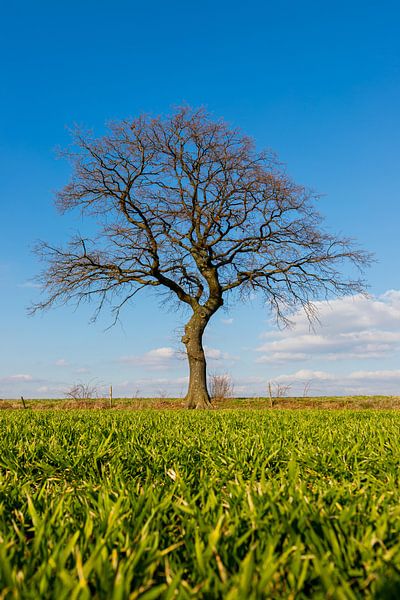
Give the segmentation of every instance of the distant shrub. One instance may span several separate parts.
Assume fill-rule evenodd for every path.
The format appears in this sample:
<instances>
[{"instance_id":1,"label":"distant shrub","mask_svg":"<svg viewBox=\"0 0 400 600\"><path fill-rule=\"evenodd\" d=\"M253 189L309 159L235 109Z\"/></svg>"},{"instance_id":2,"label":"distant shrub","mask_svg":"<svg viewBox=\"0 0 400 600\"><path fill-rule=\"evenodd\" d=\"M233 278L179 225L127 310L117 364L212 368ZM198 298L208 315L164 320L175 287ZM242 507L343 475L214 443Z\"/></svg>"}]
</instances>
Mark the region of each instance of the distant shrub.
<instances>
[{"instance_id":1,"label":"distant shrub","mask_svg":"<svg viewBox=\"0 0 400 600\"><path fill-rule=\"evenodd\" d=\"M233 394L233 384L230 375L226 374L212 374L209 379L209 386L211 398L213 400L222 400L231 397Z\"/></svg>"},{"instance_id":2,"label":"distant shrub","mask_svg":"<svg viewBox=\"0 0 400 600\"><path fill-rule=\"evenodd\" d=\"M98 397L98 391L95 385L88 384L78 383L80 384L74 384L66 393L66 398L76 400L84 400L93 399Z\"/></svg>"}]
</instances>

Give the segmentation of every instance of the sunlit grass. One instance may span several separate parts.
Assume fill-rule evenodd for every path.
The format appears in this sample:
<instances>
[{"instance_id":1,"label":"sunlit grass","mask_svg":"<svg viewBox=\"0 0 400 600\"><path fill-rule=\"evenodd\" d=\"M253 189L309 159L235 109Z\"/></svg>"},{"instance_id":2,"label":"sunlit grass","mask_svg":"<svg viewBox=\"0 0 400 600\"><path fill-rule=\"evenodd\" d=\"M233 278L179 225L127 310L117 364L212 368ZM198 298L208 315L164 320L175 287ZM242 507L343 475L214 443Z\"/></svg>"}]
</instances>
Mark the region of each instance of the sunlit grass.
<instances>
[{"instance_id":1,"label":"sunlit grass","mask_svg":"<svg viewBox=\"0 0 400 600\"><path fill-rule=\"evenodd\" d=\"M329 598L400 597L400 417L396 412L248 411L173 412L139 411L41 411L1 411L0 417L0 598L114 599L189 598Z\"/></svg>"}]
</instances>

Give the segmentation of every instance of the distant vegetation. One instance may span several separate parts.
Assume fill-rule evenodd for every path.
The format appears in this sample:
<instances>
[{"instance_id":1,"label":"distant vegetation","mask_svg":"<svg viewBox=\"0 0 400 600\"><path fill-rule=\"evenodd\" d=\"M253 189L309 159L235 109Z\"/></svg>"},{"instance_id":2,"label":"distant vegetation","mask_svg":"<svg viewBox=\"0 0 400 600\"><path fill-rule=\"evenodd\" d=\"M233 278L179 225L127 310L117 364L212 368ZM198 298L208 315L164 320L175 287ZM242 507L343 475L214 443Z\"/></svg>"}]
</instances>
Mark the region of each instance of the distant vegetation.
<instances>
[{"instance_id":1,"label":"distant vegetation","mask_svg":"<svg viewBox=\"0 0 400 600\"><path fill-rule=\"evenodd\" d=\"M22 409L18 411L3 410L0 417L0 598L82 599L97 598L134 600L204 598L243 599L274 598L400 598L400 497L399 474L400 452L400 419L396 412L290 411L174 411L35 411Z\"/></svg>"},{"instance_id":2,"label":"distant vegetation","mask_svg":"<svg viewBox=\"0 0 400 600\"><path fill-rule=\"evenodd\" d=\"M400 409L400 396L325 396L315 397L297 396L283 397L274 395L266 397L231 397L232 389L230 379L222 375L221 380L212 380L210 386L213 396L212 406L215 410L238 409L254 409L258 410L275 409L327 409L331 410L342 409L378 409L382 410L395 409ZM185 407L185 399L160 397L156 398L113 398L111 405L109 398L98 396L91 398L82 398L70 395L65 399L57 399L15 400L0 400L0 409L62 410L91 409L133 410L152 409L178 410ZM228 397L223 397L225 393Z\"/></svg>"}]
</instances>

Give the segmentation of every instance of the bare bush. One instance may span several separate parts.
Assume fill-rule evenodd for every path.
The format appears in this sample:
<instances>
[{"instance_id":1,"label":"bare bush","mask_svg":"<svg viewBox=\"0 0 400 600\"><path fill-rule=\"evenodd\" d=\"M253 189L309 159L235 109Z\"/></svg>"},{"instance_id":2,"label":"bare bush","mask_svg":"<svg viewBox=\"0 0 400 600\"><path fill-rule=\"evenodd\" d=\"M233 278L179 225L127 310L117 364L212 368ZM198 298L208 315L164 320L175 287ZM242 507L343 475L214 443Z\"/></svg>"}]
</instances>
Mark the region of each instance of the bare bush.
<instances>
[{"instance_id":1,"label":"bare bush","mask_svg":"<svg viewBox=\"0 0 400 600\"><path fill-rule=\"evenodd\" d=\"M289 385L275 384L275 391L274 396L277 398L282 398L287 396L291 388L291 386Z\"/></svg>"},{"instance_id":2,"label":"bare bush","mask_svg":"<svg viewBox=\"0 0 400 600\"><path fill-rule=\"evenodd\" d=\"M98 397L98 392L96 386L89 384L78 383L73 385L65 394L67 398L75 400L84 400L93 399Z\"/></svg>"},{"instance_id":3,"label":"bare bush","mask_svg":"<svg viewBox=\"0 0 400 600\"><path fill-rule=\"evenodd\" d=\"M233 395L233 385L231 377L227 374L212 374L209 379L210 397L211 395L212 400L220 400L228 398Z\"/></svg>"},{"instance_id":4,"label":"bare bush","mask_svg":"<svg viewBox=\"0 0 400 600\"><path fill-rule=\"evenodd\" d=\"M291 385L285 385L273 382L268 382L268 391L270 400L270 404L271 408L274 406L274 402L279 399L287 396L291 388Z\"/></svg>"},{"instance_id":5,"label":"bare bush","mask_svg":"<svg viewBox=\"0 0 400 600\"><path fill-rule=\"evenodd\" d=\"M308 397L310 396L310 392L312 384L313 383L312 380L308 380L310 381L305 382L303 392L303 397Z\"/></svg>"}]
</instances>

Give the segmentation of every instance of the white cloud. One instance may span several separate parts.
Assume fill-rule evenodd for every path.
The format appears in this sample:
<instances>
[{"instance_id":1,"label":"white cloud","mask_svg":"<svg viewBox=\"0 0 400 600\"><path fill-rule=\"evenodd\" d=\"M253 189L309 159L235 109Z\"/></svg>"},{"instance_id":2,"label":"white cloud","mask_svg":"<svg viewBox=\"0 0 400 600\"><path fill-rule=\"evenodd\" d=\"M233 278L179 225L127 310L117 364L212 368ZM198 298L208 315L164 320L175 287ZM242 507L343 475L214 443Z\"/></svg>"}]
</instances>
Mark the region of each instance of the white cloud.
<instances>
[{"instance_id":1,"label":"white cloud","mask_svg":"<svg viewBox=\"0 0 400 600\"><path fill-rule=\"evenodd\" d=\"M148 352L146 356L149 358L162 359L168 359L173 358L176 354L175 350L173 348L169 347L161 347L152 350Z\"/></svg>"},{"instance_id":2,"label":"white cloud","mask_svg":"<svg viewBox=\"0 0 400 600\"><path fill-rule=\"evenodd\" d=\"M221 323L226 325L230 325L233 324L234 320L233 318L223 318L222 320L221 318Z\"/></svg>"},{"instance_id":3,"label":"white cloud","mask_svg":"<svg viewBox=\"0 0 400 600\"><path fill-rule=\"evenodd\" d=\"M331 373L323 371L315 371L306 369L302 369L292 374L286 375L281 375L276 377L273 381L288 383L298 381L300 382L312 380L323 381L333 381L337 378Z\"/></svg>"},{"instance_id":4,"label":"white cloud","mask_svg":"<svg viewBox=\"0 0 400 600\"><path fill-rule=\"evenodd\" d=\"M159 370L171 368L176 360L186 359L185 352L177 350L171 347L159 347L151 350L142 355L124 356L119 358L118 362L140 367L144 367L155 370ZM204 349L207 360L211 362L222 361L237 361L238 358L216 348L212 348L205 346Z\"/></svg>"},{"instance_id":5,"label":"white cloud","mask_svg":"<svg viewBox=\"0 0 400 600\"><path fill-rule=\"evenodd\" d=\"M287 395L317 395L400 395L400 370L363 370L350 372L334 373L316 370L302 369L291 373L281 374L271 379L271 384L281 384L289 386L289 390Z\"/></svg>"},{"instance_id":6,"label":"white cloud","mask_svg":"<svg viewBox=\"0 0 400 600\"><path fill-rule=\"evenodd\" d=\"M320 359L332 361L355 359L372 359L387 357L400 347L400 291L392 290L378 297L372 298L357 296L316 303L319 321L315 326L315 331L310 330L310 325L304 313L300 311L294 315L294 328L276 332L272 330L263 335L267 341L256 350L262 354L256 361L262 363L281 363Z\"/></svg>"},{"instance_id":7,"label":"white cloud","mask_svg":"<svg viewBox=\"0 0 400 600\"><path fill-rule=\"evenodd\" d=\"M221 351L220 349L212 348L205 346L204 349L205 354L208 361L227 361L234 362L239 360L239 358L228 353Z\"/></svg>"},{"instance_id":8,"label":"white cloud","mask_svg":"<svg viewBox=\"0 0 400 600\"><path fill-rule=\"evenodd\" d=\"M113 385L115 397L118 395L132 397L155 397L160 396L162 392L171 397L184 395L188 382L188 376L172 378L168 377L144 377L133 380L128 380L117 382Z\"/></svg>"},{"instance_id":9,"label":"white cloud","mask_svg":"<svg viewBox=\"0 0 400 600\"><path fill-rule=\"evenodd\" d=\"M205 354L207 359L216 360L220 360L223 358L223 354L221 350L213 348L205 347Z\"/></svg>"},{"instance_id":10,"label":"white cloud","mask_svg":"<svg viewBox=\"0 0 400 600\"><path fill-rule=\"evenodd\" d=\"M135 366L146 367L150 369L165 369L171 366L173 360L179 358L179 353L171 347L159 347L151 350L142 355L134 356L124 356L119 358L118 362Z\"/></svg>"},{"instance_id":11,"label":"white cloud","mask_svg":"<svg viewBox=\"0 0 400 600\"><path fill-rule=\"evenodd\" d=\"M400 384L400 370L379 370L375 371L356 371L352 372L349 376L350 379L359 380L370 380L379 382L382 381L398 381Z\"/></svg>"},{"instance_id":12,"label":"white cloud","mask_svg":"<svg viewBox=\"0 0 400 600\"><path fill-rule=\"evenodd\" d=\"M21 394L30 397L35 397L34 390L36 386L42 384L43 380L34 377L30 374L19 373L0 377L0 398L19 398Z\"/></svg>"},{"instance_id":13,"label":"white cloud","mask_svg":"<svg viewBox=\"0 0 400 600\"><path fill-rule=\"evenodd\" d=\"M0 378L0 383L5 384L11 384L17 382L28 382L33 381L33 379L32 375L28 374L17 374L13 375L7 376Z\"/></svg>"},{"instance_id":14,"label":"white cloud","mask_svg":"<svg viewBox=\"0 0 400 600\"><path fill-rule=\"evenodd\" d=\"M184 384L188 384L188 376L181 376L183 377L167 378L142 378L135 381L135 383L143 386L164 385L172 386Z\"/></svg>"},{"instance_id":15,"label":"white cloud","mask_svg":"<svg viewBox=\"0 0 400 600\"><path fill-rule=\"evenodd\" d=\"M67 390L72 386L63 383L57 382L47 382L33 389L31 397L52 398L64 398Z\"/></svg>"},{"instance_id":16,"label":"white cloud","mask_svg":"<svg viewBox=\"0 0 400 600\"><path fill-rule=\"evenodd\" d=\"M55 361L55 365L60 367L64 367L69 366L69 364L67 360L63 358L62 358Z\"/></svg>"}]
</instances>

